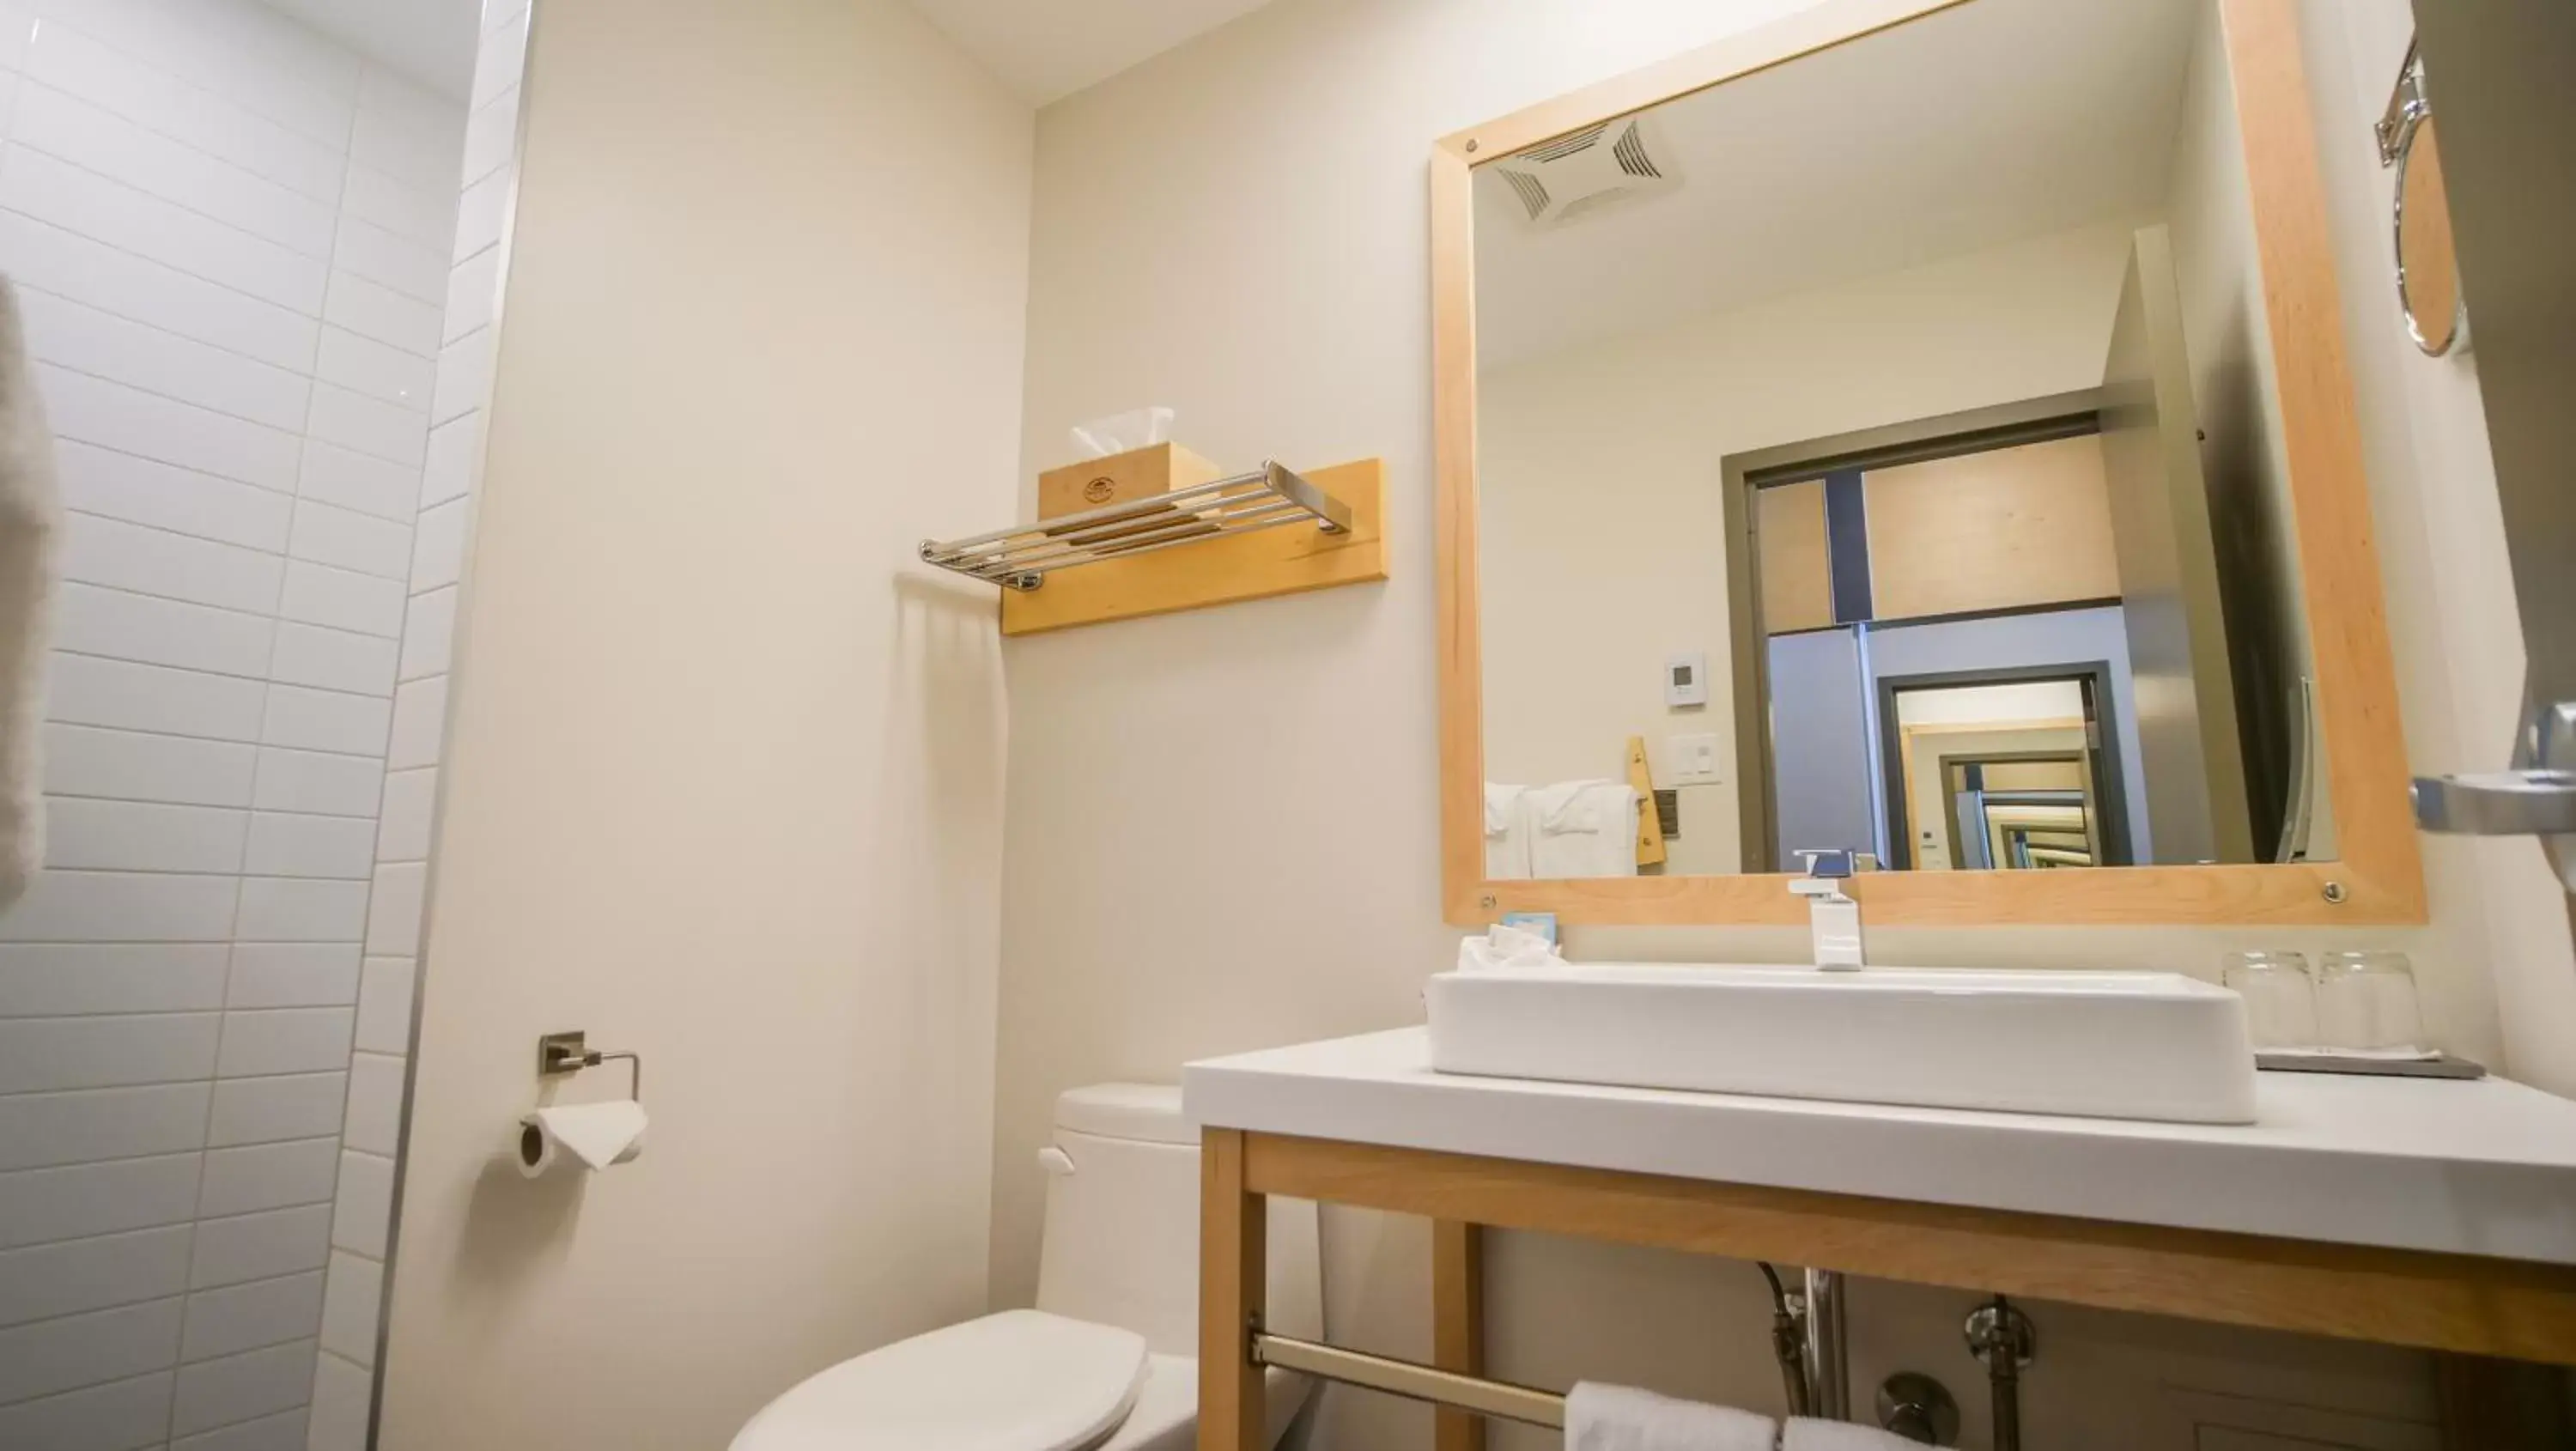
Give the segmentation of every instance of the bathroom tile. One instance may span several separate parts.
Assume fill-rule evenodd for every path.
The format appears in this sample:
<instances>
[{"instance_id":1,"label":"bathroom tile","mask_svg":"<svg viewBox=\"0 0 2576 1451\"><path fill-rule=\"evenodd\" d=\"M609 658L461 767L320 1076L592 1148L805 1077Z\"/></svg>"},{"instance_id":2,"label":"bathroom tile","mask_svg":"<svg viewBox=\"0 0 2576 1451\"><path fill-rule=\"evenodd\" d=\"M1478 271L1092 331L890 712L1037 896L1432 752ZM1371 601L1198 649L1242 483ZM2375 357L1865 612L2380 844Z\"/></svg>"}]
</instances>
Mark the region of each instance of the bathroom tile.
<instances>
[{"instance_id":1,"label":"bathroom tile","mask_svg":"<svg viewBox=\"0 0 2576 1451\"><path fill-rule=\"evenodd\" d=\"M181 1355L182 1362L211 1359L314 1336L321 1321L326 1280L322 1271L298 1274L190 1294L185 1310Z\"/></svg>"},{"instance_id":2,"label":"bathroom tile","mask_svg":"<svg viewBox=\"0 0 2576 1451\"><path fill-rule=\"evenodd\" d=\"M249 806L257 752L249 744L190 740L164 734L52 723L45 728L45 790L58 794L219 806Z\"/></svg>"},{"instance_id":3,"label":"bathroom tile","mask_svg":"<svg viewBox=\"0 0 2576 1451\"><path fill-rule=\"evenodd\" d=\"M344 1070L354 1018L354 1008L309 1008L226 1012L217 1070L219 1077L261 1077Z\"/></svg>"},{"instance_id":4,"label":"bathroom tile","mask_svg":"<svg viewBox=\"0 0 2576 1451\"><path fill-rule=\"evenodd\" d=\"M307 428L310 437L377 458L414 467L423 462L427 425L426 410L403 407L328 383L316 383Z\"/></svg>"},{"instance_id":5,"label":"bathroom tile","mask_svg":"<svg viewBox=\"0 0 2576 1451\"><path fill-rule=\"evenodd\" d=\"M391 769L410 769L437 765L442 747L448 680L444 673L399 685L395 699L395 712L385 765Z\"/></svg>"},{"instance_id":6,"label":"bathroom tile","mask_svg":"<svg viewBox=\"0 0 2576 1451\"><path fill-rule=\"evenodd\" d=\"M314 1341L304 1340L181 1367L172 1415L171 1431L180 1437L300 1407L309 1400Z\"/></svg>"},{"instance_id":7,"label":"bathroom tile","mask_svg":"<svg viewBox=\"0 0 2576 1451\"><path fill-rule=\"evenodd\" d=\"M264 711L266 689L264 681L59 652L50 660L46 713L56 723L249 743L256 741Z\"/></svg>"},{"instance_id":8,"label":"bathroom tile","mask_svg":"<svg viewBox=\"0 0 2576 1451\"><path fill-rule=\"evenodd\" d=\"M322 878L363 878L371 871L374 832L364 818L258 812L252 819L245 869L251 873Z\"/></svg>"},{"instance_id":9,"label":"bathroom tile","mask_svg":"<svg viewBox=\"0 0 2576 1451\"><path fill-rule=\"evenodd\" d=\"M261 747L257 754L256 786L248 803L261 810L347 816L372 816L376 811L383 787L384 764L372 758Z\"/></svg>"},{"instance_id":10,"label":"bathroom tile","mask_svg":"<svg viewBox=\"0 0 2576 1451\"><path fill-rule=\"evenodd\" d=\"M311 381L299 372L255 360L122 317L117 313L30 289L19 296L31 358L223 414L291 432L302 427Z\"/></svg>"},{"instance_id":11,"label":"bathroom tile","mask_svg":"<svg viewBox=\"0 0 2576 1451\"><path fill-rule=\"evenodd\" d=\"M240 882L241 908L237 931L242 940L285 942L347 942L359 939L367 913L367 885L363 882L306 878L248 877Z\"/></svg>"},{"instance_id":12,"label":"bathroom tile","mask_svg":"<svg viewBox=\"0 0 2576 1451\"><path fill-rule=\"evenodd\" d=\"M214 941L228 937L233 925L237 880L226 876L51 870L38 874L19 903L0 922L0 941Z\"/></svg>"},{"instance_id":13,"label":"bathroom tile","mask_svg":"<svg viewBox=\"0 0 2576 1451\"><path fill-rule=\"evenodd\" d=\"M328 267L326 259L299 252L26 145L13 142L0 157L0 206L282 307L318 316Z\"/></svg>"},{"instance_id":14,"label":"bathroom tile","mask_svg":"<svg viewBox=\"0 0 2576 1451\"><path fill-rule=\"evenodd\" d=\"M504 10L484 32L479 45L469 105L478 108L491 104L496 98L518 86L524 66L529 28L528 10L521 6L514 16Z\"/></svg>"},{"instance_id":15,"label":"bathroom tile","mask_svg":"<svg viewBox=\"0 0 2576 1451\"><path fill-rule=\"evenodd\" d=\"M478 254L497 248L505 224L515 172L506 165L498 165L467 186L461 195L452 257L460 263Z\"/></svg>"},{"instance_id":16,"label":"bathroom tile","mask_svg":"<svg viewBox=\"0 0 2576 1451\"><path fill-rule=\"evenodd\" d=\"M391 772L386 776L375 855L379 862L425 861L429 855L438 775L436 768L418 768Z\"/></svg>"},{"instance_id":17,"label":"bathroom tile","mask_svg":"<svg viewBox=\"0 0 2576 1451\"><path fill-rule=\"evenodd\" d=\"M272 553L283 553L288 539L293 498L279 491L76 441L56 440L57 468L65 508L197 538Z\"/></svg>"},{"instance_id":18,"label":"bathroom tile","mask_svg":"<svg viewBox=\"0 0 2576 1451\"><path fill-rule=\"evenodd\" d=\"M364 962L353 1047L361 1052L403 1055L409 1052L410 1021L414 990L414 962L411 958L369 957Z\"/></svg>"},{"instance_id":19,"label":"bathroom tile","mask_svg":"<svg viewBox=\"0 0 2576 1451\"><path fill-rule=\"evenodd\" d=\"M389 230L351 218L342 219L331 264L432 305L443 303L448 249L411 240Z\"/></svg>"},{"instance_id":20,"label":"bathroom tile","mask_svg":"<svg viewBox=\"0 0 2576 1451\"><path fill-rule=\"evenodd\" d=\"M240 871L249 817L239 810L80 798L55 800L48 805L46 824L47 865L53 868L195 873L219 873Z\"/></svg>"},{"instance_id":21,"label":"bathroom tile","mask_svg":"<svg viewBox=\"0 0 2576 1451\"><path fill-rule=\"evenodd\" d=\"M328 146L344 145L354 114L360 63L347 51L265 7L192 4L178 6L40 0L39 12L76 19L85 31L160 74L162 85L201 90Z\"/></svg>"},{"instance_id":22,"label":"bathroom tile","mask_svg":"<svg viewBox=\"0 0 2576 1451\"><path fill-rule=\"evenodd\" d=\"M190 1287L202 1290L323 1268L326 1259L331 1209L325 1204L198 1221Z\"/></svg>"},{"instance_id":23,"label":"bathroom tile","mask_svg":"<svg viewBox=\"0 0 2576 1451\"><path fill-rule=\"evenodd\" d=\"M411 411L427 412L435 380L435 363L411 352L332 326L324 327L317 365L317 379Z\"/></svg>"},{"instance_id":24,"label":"bathroom tile","mask_svg":"<svg viewBox=\"0 0 2576 1451\"><path fill-rule=\"evenodd\" d=\"M354 943L242 942L231 947L226 1006L236 1009L347 1006L356 1000L359 975L359 951Z\"/></svg>"},{"instance_id":25,"label":"bathroom tile","mask_svg":"<svg viewBox=\"0 0 2576 1451\"><path fill-rule=\"evenodd\" d=\"M452 196L460 184L458 172L462 140L463 110L452 99L432 93L380 66L370 66L364 74L356 122L351 134L350 152L353 162L387 174L429 192Z\"/></svg>"},{"instance_id":26,"label":"bathroom tile","mask_svg":"<svg viewBox=\"0 0 2576 1451\"><path fill-rule=\"evenodd\" d=\"M330 1202L335 1194L338 1146L332 1138L324 1137L279 1143L208 1150L205 1156L198 1212L201 1217L221 1217Z\"/></svg>"},{"instance_id":27,"label":"bathroom tile","mask_svg":"<svg viewBox=\"0 0 2576 1451\"><path fill-rule=\"evenodd\" d=\"M53 1451L126 1451L158 1445L166 1431L175 1372L166 1370L0 1406L0 1446L38 1448Z\"/></svg>"},{"instance_id":28,"label":"bathroom tile","mask_svg":"<svg viewBox=\"0 0 2576 1451\"><path fill-rule=\"evenodd\" d=\"M275 555L84 514L67 516L60 562L62 579L259 615L273 610L278 603L286 562ZM287 462L282 487L291 487L294 464Z\"/></svg>"},{"instance_id":29,"label":"bathroom tile","mask_svg":"<svg viewBox=\"0 0 2576 1451\"><path fill-rule=\"evenodd\" d=\"M349 1148L391 1157L397 1151L406 1062L398 1057L362 1052L351 1055L347 1107L342 1141Z\"/></svg>"},{"instance_id":30,"label":"bathroom tile","mask_svg":"<svg viewBox=\"0 0 2576 1451\"><path fill-rule=\"evenodd\" d=\"M468 526L469 502L460 498L425 510L418 519L411 562L410 587L416 593L458 583Z\"/></svg>"},{"instance_id":31,"label":"bathroom tile","mask_svg":"<svg viewBox=\"0 0 2576 1451\"><path fill-rule=\"evenodd\" d=\"M421 935L426 869L425 863L387 863L377 868L365 939L368 954L388 956L416 956Z\"/></svg>"},{"instance_id":32,"label":"bathroom tile","mask_svg":"<svg viewBox=\"0 0 2576 1451\"><path fill-rule=\"evenodd\" d=\"M177 1297L0 1329L0 1404L76 1389L81 1386L139 1375L168 1366L176 1359L182 1301Z\"/></svg>"},{"instance_id":33,"label":"bathroom tile","mask_svg":"<svg viewBox=\"0 0 2576 1451\"><path fill-rule=\"evenodd\" d=\"M276 626L267 616L156 597L123 589L69 582L62 585L57 596L52 643L56 649L82 655L251 678L260 677L267 664Z\"/></svg>"},{"instance_id":34,"label":"bathroom tile","mask_svg":"<svg viewBox=\"0 0 2576 1451\"><path fill-rule=\"evenodd\" d=\"M457 187L424 187L357 161L349 166L342 208L349 215L422 246L437 247L449 244ZM461 165L462 138L458 136L447 160L451 166Z\"/></svg>"},{"instance_id":35,"label":"bathroom tile","mask_svg":"<svg viewBox=\"0 0 2576 1451\"><path fill-rule=\"evenodd\" d=\"M180 1293L185 1287L191 1230L183 1224L0 1251L0 1326L10 1326L144 1302Z\"/></svg>"},{"instance_id":36,"label":"bathroom tile","mask_svg":"<svg viewBox=\"0 0 2576 1451\"><path fill-rule=\"evenodd\" d=\"M279 491L291 489L299 444L294 430L262 424L102 378L40 363L35 371L57 437L130 452L152 460ZM66 576L119 584L124 578L104 579L86 571L89 561L77 553L66 560ZM248 608L229 597L209 597L168 588L157 592ZM190 552L171 546L170 558L188 557ZM202 557L214 547L202 545L192 553ZM71 543L82 544L76 532Z\"/></svg>"},{"instance_id":37,"label":"bathroom tile","mask_svg":"<svg viewBox=\"0 0 2576 1451\"><path fill-rule=\"evenodd\" d=\"M456 586L449 586L412 597L405 630L399 674L402 680L410 681L449 671L457 594Z\"/></svg>"},{"instance_id":38,"label":"bathroom tile","mask_svg":"<svg viewBox=\"0 0 2576 1451\"><path fill-rule=\"evenodd\" d=\"M298 485L298 496L396 524L410 523L418 503L420 470L411 465L381 459L310 439L304 447Z\"/></svg>"},{"instance_id":39,"label":"bathroom tile","mask_svg":"<svg viewBox=\"0 0 2576 1451\"><path fill-rule=\"evenodd\" d=\"M350 1150L342 1153L337 1199L330 1231L330 1244L381 1261L386 1251L392 1204L393 1160L381 1156Z\"/></svg>"},{"instance_id":40,"label":"bathroom tile","mask_svg":"<svg viewBox=\"0 0 2576 1451\"><path fill-rule=\"evenodd\" d=\"M365 1451L372 1404L372 1379L367 1369L325 1351L315 1366L306 1451Z\"/></svg>"},{"instance_id":41,"label":"bathroom tile","mask_svg":"<svg viewBox=\"0 0 2576 1451\"><path fill-rule=\"evenodd\" d=\"M286 567L279 611L281 618L394 638L401 633L406 600L402 581L293 560Z\"/></svg>"},{"instance_id":42,"label":"bathroom tile","mask_svg":"<svg viewBox=\"0 0 2576 1451\"><path fill-rule=\"evenodd\" d=\"M86 943L0 944L0 1018L42 1017L119 1013L171 1013L221 1008L227 947L212 942L176 944Z\"/></svg>"},{"instance_id":43,"label":"bathroom tile","mask_svg":"<svg viewBox=\"0 0 2576 1451\"><path fill-rule=\"evenodd\" d=\"M442 338L441 308L352 273L335 269L329 280L324 317L326 322L419 357L434 359ZM351 173L352 199L357 196L361 176L373 176L360 170Z\"/></svg>"},{"instance_id":44,"label":"bathroom tile","mask_svg":"<svg viewBox=\"0 0 2576 1451\"><path fill-rule=\"evenodd\" d=\"M421 509L425 511L448 501L464 499L471 493L480 461L481 437L481 415L478 410L437 425L430 434L419 499Z\"/></svg>"},{"instance_id":45,"label":"bathroom tile","mask_svg":"<svg viewBox=\"0 0 2576 1451\"><path fill-rule=\"evenodd\" d=\"M0 1170L28 1169L197 1150L205 1139L210 1083L187 1083L0 1097Z\"/></svg>"},{"instance_id":46,"label":"bathroom tile","mask_svg":"<svg viewBox=\"0 0 2576 1451\"><path fill-rule=\"evenodd\" d=\"M240 232L312 258L327 254L333 229L333 207L324 201L217 159L201 149L158 134L110 110L47 84L22 91L10 124L11 139L149 197L223 223Z\"/></svg>"},{"instance_id":47,"label":"bathroom tile","mask_svg":"<svg viewBox=\"0 0 2576 1451\"><path fill-rule=\"evenodd\" d=\"M277 684L270 689L264 720L262 744L365 756L381 756L385 748L391 711L389 699Z\"/></svg>"},{"instance_id":48,"label":"bathroom tile","mask_svg":"<svg viewBox=\"0 0 2576 1451\"><path fill-rule=\"evenodd\" d=\"M411 549L411 530L404 524L306 499L297 504L289 553L293 558L380 577L401 579L408 577Z\"/></svg>"},{"instance_id":49,"label":"bathroom tile","mask_svg":"<svg viewBox=\"0 0 2576 1451\"><path fill-rule=\"evenodd\" d=\"M110 110L162 136L176 138L237 167L327 203L337 190L341 164L335 150L194 85L174 85L164 72L65 25L47 25L37 31L26 57L27 76Z\"/></svg>"},{"instance_id":50,"label":"bathroom tile","mask_svg":"<svg viewBox=\"0 0 2576 1451\"><path fill-rule=\"evenodd\" d=\"M0 210L0 256L10 257L14 279L23 287L38 288L289 369L308 368L318 342L319 324L308 316L58 226Z\"/></svg>"},{"instance_id":51,"label":"bathroom tile","mask_svg":"<svg viewBox=\"0 0 2576 1451\"><path fill-rule=\"evenodd\" d=\"M451 271L444 320L442 343L453 343L496 321L502 251L497 246L484 248L458 262Z\"/></svg>"},{"instance_id":52,"label":"bathroom tile","mask_svg":"<svg viewBox=\"0 0 2576 1451\"><path fill-rule=\"evenodd\" d=\"M444 424L484 405L489 394L493 372L493 334L487 326L457 337L445 345L439 357L432 420Z\"/></svg>"},{"instance_id":53,"label":"bathroom tile","mask_svg":"<svg viewBox=\"0 0 2576 1451\"><path fill-rule=\"evenodd\" d=\"M214 1086L211 1117L206 1124L206 1144L216 1147L335 1135L343 1118L345 1070L336 1071L222 1080Z\"/></svg>"},{"instance_id":54,"label":"bathroom tile","mask_svg":"<svg viewBox=\"0 0 2576 1451\"><path fill-rule=\"evenodd\" d=\"M42 1093L184 1081L210 1077L220 1016L209 1013L0 1019L0 1094Z\"/></svg>"},{"instance_id":55,"label":"bathroom tile","mask_svg":"<svg viewBox=\"0 0 2576 1451\"><path fill-rule=\"evenodd\" d=\"M193 1218L200 1171L199 1155L186 1153L0 1173L0 1250L183 1223Z\"/></svg>"},{"instance_id":56,"label":"bathroom tile","mask_svg":"<svg viewBox=\"0 0 2576 1451\"><path fill-rule=\"evenodd\" d=\"M321 1324L321 1343L324 1349L362 1366L373 1366L382 1300L383 1268L377 1262L343 1251L334 1251L330 1259L328 1287Z\"/></svg>"},{"instance_id":57,"label":"bathroom tile","mask_svg":"<svg viewBox=\"0 0 2576 1451\"><path fill-rule=\"evenodd\" d=\"M300 1404L293 1408L195 1435L182 1436L170 1443L170 1451L307 1451L307 1407Z\"/></svg>"},{"instance_id":58,"label":"bathroom tile","mask_svg":"<svg viewBox=\"0 0 2576 1451\"><path fill-rule=\"evenodd\" d=\"M516 146L517 118L520 93L515 77L490 96L478 101L469 115L462 155L462 174L469 186L501 172L510 163Z\"/></svg>"}]
</instances>

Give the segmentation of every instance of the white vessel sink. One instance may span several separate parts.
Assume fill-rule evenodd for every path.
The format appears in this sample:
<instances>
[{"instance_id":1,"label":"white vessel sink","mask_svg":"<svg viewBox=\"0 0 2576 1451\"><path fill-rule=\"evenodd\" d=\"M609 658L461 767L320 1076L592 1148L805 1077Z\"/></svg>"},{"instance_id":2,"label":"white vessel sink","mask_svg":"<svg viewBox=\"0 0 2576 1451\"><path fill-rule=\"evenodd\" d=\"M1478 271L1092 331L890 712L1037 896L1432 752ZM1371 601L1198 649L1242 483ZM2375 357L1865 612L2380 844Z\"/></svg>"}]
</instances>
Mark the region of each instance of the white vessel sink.
<instances>
[{"instance_id":1,"label":"white vessel sink","mask_svg":"<svg viewBox=\"0 0 2576 1451\"><path fill-rule=\"evenodd\" d=\"M2251 1123L2255 1117L2255 1071L2241 999L2233 992L2176 974L2147 972L1977 971L1882 968L1830 972L1808 967L1605 964L1440 973L1427 989L1433 1068L1448 1073L1850 1101L2201 1123Z\"/></svg>"}]
</instances>

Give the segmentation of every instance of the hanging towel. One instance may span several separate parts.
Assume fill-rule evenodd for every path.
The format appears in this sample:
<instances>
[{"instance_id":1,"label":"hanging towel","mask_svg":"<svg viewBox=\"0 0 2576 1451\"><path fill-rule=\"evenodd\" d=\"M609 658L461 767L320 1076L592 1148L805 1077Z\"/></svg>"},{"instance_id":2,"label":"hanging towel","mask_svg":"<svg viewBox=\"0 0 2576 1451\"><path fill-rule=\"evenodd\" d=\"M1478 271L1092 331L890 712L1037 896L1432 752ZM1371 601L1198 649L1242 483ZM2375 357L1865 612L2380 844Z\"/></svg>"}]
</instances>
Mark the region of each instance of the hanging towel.
<instances>
[{"instance_id":1,"label":"hanging towel","mask_svg":"<svg viewBox=\"0 0 2576 1451\"><path fill-rule=\"evenodd\" d=\"M1487 782L1485 788L1486 875L1488 880L1526 879L1532 876L1530 823L1526 811L1528 787Z\"/></svg>"},{"instance_id":2,"label":"hanging towel","mask_svg":"<svg viewBox=\"0 0 2576 1451\"><path fill-rule=\"evenodd\" d=\"M42 676L55 575L54 551L60 523L52 444L25 353L21 317L14 287L0 277L0 909L20 897L43 861L43 826L39 748Z\"/></svg>"},{"instance_id":3,"label":"hanging towel","mask_svg":"<svg viewBox=\"0 0 2576 1451\"><path fill-rule=\"evenodd\" d=\"M1781 1440L1781 1451L1918 1451L1919 1443L1891 1432L1862 1424L1813 1418L1799 1417L1786 1421Z\"/></svg>"},{"instance_id":4,"label":"hanging towel","mask_svg":"<svg viewBox=\"0 0 2576 1451\"><path fill-rule=\"evenodd\" d=\"M1530 790L1529 801L1534 824L1531 846L1533 876L1542 879L1621 877L1637 875L1636 851L1639 793L1625 782L1593 780L1558 783Z\"/></svg>"},{"instance_id":5,"label":"hanging towel","mask_svg":"<svg viewBox=\"0 0 2576 1451\"><path fill-rule=\"evenodd\" d=\"M1740 1410L1660 1396L1647 1390L1583 1381L1566 1397L1565 1451L1773 1451L1778 1425L1771 1418Z\"/></svg>"}]
</instances>

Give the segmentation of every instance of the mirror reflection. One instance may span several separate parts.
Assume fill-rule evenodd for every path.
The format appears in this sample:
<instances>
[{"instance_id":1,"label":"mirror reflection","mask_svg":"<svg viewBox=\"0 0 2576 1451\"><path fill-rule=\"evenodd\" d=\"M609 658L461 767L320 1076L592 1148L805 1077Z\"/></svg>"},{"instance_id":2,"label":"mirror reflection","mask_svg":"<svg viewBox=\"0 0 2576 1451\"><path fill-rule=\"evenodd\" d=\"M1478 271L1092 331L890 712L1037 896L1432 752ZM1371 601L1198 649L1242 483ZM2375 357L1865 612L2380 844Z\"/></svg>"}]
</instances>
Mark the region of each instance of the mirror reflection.
<instances>
[{"instance_id":1,"label":"mirror reflection","mask_svg":"<svg viewBox=\"0 0 2576 1451\"><path fill-rule=\"evenodd\" d=\"M1476 171L1477 507L1489 876L1549 878L1796 870L1800 850L1848 848L1887 870L2042 870L2331 857L2288 488L2232 89L2211 0L2072 7L2050 0L1969 2L1483 165Z\"/></svg>"}]
</instances>

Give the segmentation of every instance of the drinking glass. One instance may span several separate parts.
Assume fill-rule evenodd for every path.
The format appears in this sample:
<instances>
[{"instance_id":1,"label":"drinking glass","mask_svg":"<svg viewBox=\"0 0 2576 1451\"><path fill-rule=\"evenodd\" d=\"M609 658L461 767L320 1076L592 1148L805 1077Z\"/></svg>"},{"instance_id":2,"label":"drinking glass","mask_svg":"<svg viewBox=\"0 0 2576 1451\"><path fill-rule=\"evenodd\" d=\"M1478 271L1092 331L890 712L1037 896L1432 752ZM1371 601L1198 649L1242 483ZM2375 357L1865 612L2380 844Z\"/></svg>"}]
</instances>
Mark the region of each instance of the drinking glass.
<instances>
[{"instance_id":1,"label":"drinking glass","mask_svg":"<svg viewBox=\"0 0 2576 1451\"><path fill-rule=\"evenodd\" d=\"M2227 953L2224 959L2223 984L2241 995L2246 1003L2249 1036L2255 1048L2312 1048L2320 1042L2316 993L2304 954L2294 951L2256 950Z\"/></svg>"}]
</instances>

